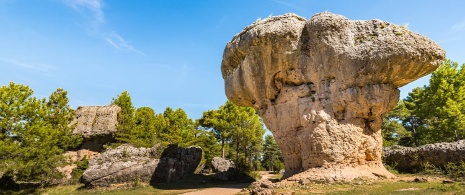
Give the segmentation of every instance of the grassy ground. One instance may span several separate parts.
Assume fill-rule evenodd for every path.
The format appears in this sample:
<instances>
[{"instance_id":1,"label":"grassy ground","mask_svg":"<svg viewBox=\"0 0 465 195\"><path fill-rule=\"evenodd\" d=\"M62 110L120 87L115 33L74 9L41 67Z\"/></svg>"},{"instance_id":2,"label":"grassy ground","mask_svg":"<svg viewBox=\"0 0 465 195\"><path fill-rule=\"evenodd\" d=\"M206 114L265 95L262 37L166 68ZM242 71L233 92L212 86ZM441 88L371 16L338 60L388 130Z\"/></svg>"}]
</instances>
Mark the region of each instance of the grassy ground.
<instances>
[{"instance_id":1,"label":"grassy ground","mask_svg":"<svg viewBox=\"0 0 465 195\"><path fill-rule=\"evenodd\" d=\"M375 181L358 181L350 183L328 184L317 184L295 185L292 187L275 189L276 194L293 191L296 194L375 194L419 194L423 195L436 194L465 194L465 182L456 182L449 184L443 184L444 177L437 177L418 175L399 175L398 179ZM85 189L81 184L77 185L58 186L42 189L37 189L34 191L25 191L13 193L9 192L3 192L7 194L36 194L59 195L73 194L92 195L98 194L126 195L134 195L139 194L146 195L150 194L171 195L184 193L210 187L224 187L235 183L227 182L212 182L208 176L194 175L181 181L164 184L159 184L152 186L145 184L139 184L135 187L127 187L115 186L111 188L105 188ZM427 178L428 182L414 182L414 178ZM275 178L280 177L278 174ZM245 192L240 194L246 194Z\"/></svg>"},{"instance_id":2,"label":"grassy ground","mask_svg":"<svg viewBox=\"0 0 465 195\"><path fill-rule=\"evenodd\" d=\"M322 194L337 195L335 194L345 195L374 194L378 195L387 194L419 194L423 195L450 194L465 194L465 182L456 182L448 184L443 184L443 180L447 178L439 177L430 177L419 175L397 175L400 177L392 180L370 181L362 181L349 183L327 184L315 184L299 185L289 188L276 189L275 192L279 194L286 192L292 191L296 194ZM414 182L414 178L427 178L428 182Z\"/></svg>"}]
</instances>

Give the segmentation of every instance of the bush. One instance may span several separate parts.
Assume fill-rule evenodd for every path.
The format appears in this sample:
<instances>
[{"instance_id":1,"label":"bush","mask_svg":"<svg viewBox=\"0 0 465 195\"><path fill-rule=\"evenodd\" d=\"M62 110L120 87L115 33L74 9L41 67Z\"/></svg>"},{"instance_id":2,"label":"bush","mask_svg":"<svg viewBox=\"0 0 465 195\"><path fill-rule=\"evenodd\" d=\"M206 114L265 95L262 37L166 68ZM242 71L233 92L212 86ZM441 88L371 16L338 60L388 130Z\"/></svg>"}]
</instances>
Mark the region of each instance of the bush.
<instances>
[{"instance_id":1,"label":"bush","mask_svg":"<svg viewBox=\"0 0 465 195\"><path fill-rule=\"evenodd\" d=\"M444 173L453 179L458 180L464 180L465 178L465 162L462 161L462 162L458 164L453 164L455 163L449 162L449 163L445 165L444 169Z\"/></svg>"},{"instance_id":2,"label":"bush","mask_svg":"<svg viewBox=\"0 0 465 195\"><path fill-rule=\"evenodd\" d=\"M89 163L88 159L85 156L84 158L76 163L77 167L73 169L72 174L71 172L73 179L74 179L79 181L81 178L84 172L88 167Z\"/></svg>"}]
</instances>

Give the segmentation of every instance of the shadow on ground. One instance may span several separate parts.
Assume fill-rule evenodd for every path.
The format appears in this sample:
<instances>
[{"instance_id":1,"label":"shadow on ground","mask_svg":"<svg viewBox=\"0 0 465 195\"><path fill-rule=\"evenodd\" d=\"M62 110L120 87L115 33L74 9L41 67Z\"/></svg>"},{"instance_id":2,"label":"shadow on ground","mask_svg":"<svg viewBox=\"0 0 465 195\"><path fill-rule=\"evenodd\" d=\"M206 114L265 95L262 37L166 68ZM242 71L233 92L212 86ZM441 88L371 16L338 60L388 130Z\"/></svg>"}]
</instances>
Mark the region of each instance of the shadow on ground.
<instances>
[{"instance_id":1,"label":"shadow on ground","mask_svg":"<svg viewBox=\"0 0 465 195\"><path fill-rule=\"evenodd\" d=\"M151 184L154 188L166 190L172 190L195 189L200 189L216 187L225 188L236 188L239 186L244 188L249 186L252 182L246 180L232 181L216 181L213 179L213 175L195 174L188 176L179 180L175 182L165 183L153 183Z\"/></svg>"}]
</instances>

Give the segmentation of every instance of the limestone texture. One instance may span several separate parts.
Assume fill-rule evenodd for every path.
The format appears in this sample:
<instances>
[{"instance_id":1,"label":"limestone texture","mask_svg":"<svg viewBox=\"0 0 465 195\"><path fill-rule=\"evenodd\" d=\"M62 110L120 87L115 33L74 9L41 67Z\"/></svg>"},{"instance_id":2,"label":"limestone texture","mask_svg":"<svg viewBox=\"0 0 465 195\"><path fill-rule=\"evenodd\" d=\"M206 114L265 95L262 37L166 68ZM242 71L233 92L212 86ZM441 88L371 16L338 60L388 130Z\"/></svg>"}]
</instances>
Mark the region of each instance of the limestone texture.
<instances>
[{"instance_id":1,"label":"limestone texture","mask_svg":"<svg viewBox=\"0 0 465 195\"><path fill-rule=\"evenodd\" d=\"M130 183L135 181L148 182L168 182L175 181L182 177L192 173L201 161L202 149L197 147L183 148L173 147L169 147L162 152L157 145L151 148L138 148L125 144L114 149L110 149L92 159L89 163L89 168L83 174L82 181L87 187L108 186L115 184L119 184Z\"/></svg>"},{"instance_id":2,"label":"limestone texture","mask_svg":"<svg viewBox=\"0 0 465 195\"><path fill-rule=\"evenodd\" d=\"M407 172L412 172L421 170L422 166L427 163L439 168L443 168L446 164L451 163L458 165L463 162L465 162L465 140L460 140L460 141L449 143L445 142L441 143L429 144L414 148L410 147L395 146L383 148L384 156L384 161L388 164L394 167L400 171Z\"/></svg>"},{"instance_id":3,"label":"limestone texture","mask_svg":"<svg viewBox=\"0 0 465 195\"><path fill-rule=\"evenodd\" d=\"M214 157L211 162L213 169L214 172L225 172L229 170L230 168L234 168L235 166L234 162L230 160L224 158L218 157Z\"/></svg>"},{"instance_id":4,"label":"limestone texture","mask_svg":"<svg viewBox=\"0 0 465 195\"><path fill-rule=\"evenodd\" d=\"M74 128L73 133L82 135L84 139L82 144L81 149L86 149L98 152L101 152L103 149L103 145L109 143L114 142L115 136L117 129L117 113L121 110L120 106L112 105L110 106L81 106L76 109L75 114L75 120L71 124Z\"/></svg>"},{"instance_id":5,"label":"limestone texture","mask_svg":"<svg viewBox=\"0 0 465 195\"><path fill-rule=\"evenodd\" d=\"M307 179L326 182L351 180L359 177L372 178L385 178L394 177L384 167L381 162L382 140L380 129L383 115L395 106L399 98L399 88L435 70L443 61L445 53L437 44L425 37L410 31L405 27L396 25L380 20L352 21L342 16L327 12L314 15L309 21L294 14L271 17L254 23L235 36L225 47L221 68L228 99L237 105L254 107L274 136L282 151L286 168L284 178L291 180Z\"/></svg>"}]
</instances>

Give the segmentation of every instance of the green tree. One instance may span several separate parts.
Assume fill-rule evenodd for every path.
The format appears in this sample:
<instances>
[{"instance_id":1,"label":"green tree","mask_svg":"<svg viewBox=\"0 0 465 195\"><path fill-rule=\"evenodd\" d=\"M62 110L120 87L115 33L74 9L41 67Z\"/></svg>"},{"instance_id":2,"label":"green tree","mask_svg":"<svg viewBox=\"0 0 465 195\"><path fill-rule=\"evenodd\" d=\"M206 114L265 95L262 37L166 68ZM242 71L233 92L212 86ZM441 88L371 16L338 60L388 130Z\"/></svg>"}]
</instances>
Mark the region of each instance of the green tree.
<instances>
[{"instance_id":1,"label":"green tree","mask_svg":"<svg viewBox=\"0 0 465 195\"><path fill-rule=\"evenodd\" d=\"M159 136L161 140L165 145L172 144L177 144L182 147L187 147L192 145L194 141L196 132L194 123L180 107L174 111L169 107L167 107L163 114L164 120L160 121L160 132Z\"/></svg>"},{"instance_id":2,"label":"green tree","mask_svg":"<svg viewBox=\"0 0 465 195\"><path fill-rule=\"evenodd\" d=\"M46 184L54 179L62 178L62 175L55 169L66 164L66 160L62 154L68 149L78 146L81 140L79 136L72 135L71 130L66 123L70 121L74 116L74 114L67 104L68 103L67 92L61 89L57 89L50 97L49 100L32 97L33 92L28 86L16 84L12 82L8 85L0 88L0 172L4 172L6 176L12 177L19 181L34 181Z\"/></svg>"},{"instance_id":3,"label":"green tree","mask_svg":"<svg viewBox=\"0 0 465 195\"><path fill-rule=\"evenodd\" d=\"M280 171L281 167L281 164L283 164L283 160L280 148L276 141L272 135L266 135L264 141L263 145L263 149L262 164L266 167L268 171Z\"/></svg>"},{"instance_id":4,"label":"green tree","mask_svg":"<svg viewBox=\"0 0 465 195\"><path fill-rule=\"evenodd\" d=\"M424 88L423 103L421 110L426 120L428 133L427 141L429 142L456 141L465 138L465 71L463 67L459 68L458 63L447 60L432 74L429 85Z\"/></svg>"},{"instance_id":5,"label":"green tree","mask_svg":"<svg viewBox=\"0 0 465 195\"><path fill-rule=\"evenodd\" d=\"M383 146L388 147L386 146L398 145L405 142L407 140L412 140L411 133L403 126L402 121L406 119L410 115L410 111L405 107L404 101L399 101L395 108L386 114L383 119L382 128L383 142Z\"/></svg>"},{"instance_id":6,"label":"green tree","mask_svg":"<svg viewBox=\"0 0 465 195\"><path fill-rule=\"evenodd\" d=\"M462 65L459 69L458 63L447 60L432 74L429 85L420 88L418 87L412 90L402 102L403 106L402 110L395 110L390 112L394 115L388 115L388 118L395 115L400 115L394 120L401 120L403 127L411 134L400 139L398 144L409 146L417 146L430 143L456 141L465 138L465 71ZM382 130L386 133L384 136L386 140L389 136L387 132L395 128L400 129L396 124L390 123L385 123ZM392 120L390 122L397 122Z\"/></svg>"},{"instance_id":7,"label":"green tree","mask_svg":"<svg viewBox=\"0 0 465 195\"><path fill-rule=\"evenodd\" d=\"M116 135L116 139L118 143L132 143L132 140L134 140L133 133L133 131L135 127L135 119L134 121L135 113L135 109L132 103L131 97L127 91L124 91L114 99L113 100L111 104L119 106L121 110L117 115L117 120L118 122Z\"/></svg>"},{"instance_id":8,"label":"green tree","mask_svg":"<svg viewBox=\"0 0 465 195\"><path fill-rule=\"evenodd\" d=\"M196 125L196 132L195 139L192 145L198 146L202 148L203 154L202 156L205 160L205 168L210 168L211 166L211 161L215 155L219 154L221 149L213 132L208 130L202 129L197 123Z\"/></svg>"},{"instance_id":9,"label":"green tree","mask_svg":"<svg viewBox=\"0 0 465 195\"><path fill-rule=\"evenodd\" d=\"M228 112L226 105L224 105L219 108L219 110L210 110L203 113L202 117L198 120L198 124L203 128L211 130L213 133L215 137L221 144L221 155L223 159L225 156L225 144L230 142L231 138L232 126L228 125L231 120L227 118L229 117Z\"/></svg>"},{"instance_id":10,"label":"green tree","mask_svg":"<svg viewBox=\"0 0 465 195\"><path fill-rule=\"evenodd\" d=\"M132 134L133 140L131 142L137 146L146 147L153 147L158 141L157 134L157 130L156 130L159 126L155 113L153 109L148 107L141 107L136 110L135 115L135 126L133 129Z\"/></svg>"}]
</instances>

